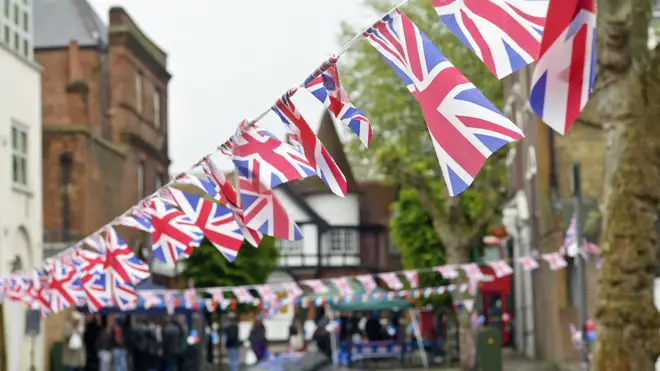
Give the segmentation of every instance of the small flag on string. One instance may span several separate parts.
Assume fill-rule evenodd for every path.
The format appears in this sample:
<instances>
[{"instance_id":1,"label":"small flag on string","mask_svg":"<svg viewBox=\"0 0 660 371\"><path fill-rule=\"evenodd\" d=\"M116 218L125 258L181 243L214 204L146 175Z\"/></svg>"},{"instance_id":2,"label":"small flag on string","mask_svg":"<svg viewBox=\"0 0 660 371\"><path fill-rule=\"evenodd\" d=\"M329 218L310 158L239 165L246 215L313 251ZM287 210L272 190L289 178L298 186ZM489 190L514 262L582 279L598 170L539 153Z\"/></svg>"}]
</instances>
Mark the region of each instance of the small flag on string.
<instances>
[{"instance_id":1,"label":"small flag on string","mask_svg":"<svg viewBox=\"0 0 660 371\"><path fill-rule=\"evenodd\" d=\"M465 272L468 278L475 279L479 279L484 276L478 264L474 263L468 263L470 264L465 264L461 265L461 270L462 268Z\"/></svg>"},{"instance_id":2,"label":"small flag on string","mask_svg":"<svg viewBox=\"0 0 660 371\"><path fill-rule=\"evenodd\" d=\"M441 266L437 266L432 268L435 270L443 276L443 278L448 279L453 279L458 277L458 272L455 267L456 266L450 265L445 265Z\"/></svg>"},{"instance_id":3,"label":"small flag on string","mask_svg":"<svg viewBox=\"0 0 660 371\"><path fill-rule=\"evenodd\" d=\"M326 61L319 69L320 73L316 71L305 80L304 84L305 88L321 102L325 105L328 110L339 120L350 128L359 138L362 143L368 148L372 137L372 129L369 121L364 114L353 106L347 94L340 85L339 72L336 64L337 58L333 56Z\"/></svg>"},{"instance_id":4,"label":"small flag on string","mask_svg":"<svg viewBox=\"0 0 660 371\"><path fill-rule=\"evenodd\" d=\"M405 276L409 283L411 288L417 288L419 284L419 281L418 272L414 270L403 271L404 276Z\"/></svg>"},{"instance_id":5,"label":"small flag on string","mask_svg":"<svg viewBox=\"0 0 660 371\"><path fill-rule=\"evenodd\" d=\"M374 291L377 287L377 285L372 275L360 275L355 277L358 282L360 282L364 288L366 293L370 293Z\"/></svg>"},{"instance_id":6,"label":"small flag on string","mask_svg":"<svg viewBox=\"0 0 660 371\"><path fill-rule=\"evenodd\" d=\"M547 254L543 254L542 257L548 264L550 269L554 271L557 270L565 268L568 265L566 261L561 254L557 253L551 253Z\"/></svg>"},{"instance_id":7,"label":"small flag on string","mask_svg":"<svg viewBox=\"0 0 660 371\"><path fill-rule=\"evenodd\" d=\"M294 300L302 296L304 292L303 291L297 283L293 282L287 282L283 284L283 286L287 294L290 299Z\"/></svg>"},{"instance_id":8,"label":"small flag on string","mask_svg":"<svg viewBox=\"0 0 660 371\"><path fill-rule=\"evenodd\" d=\"M255 298L252 295L247 289L243 287L237 286L232 289L232 291L235 296L237 301L241 303L251 303L255 302Z\"/></svg>"},{"instance_id":9,"label":"small flag on string","mask_svg":"<svg viewBox=\"0 0 660 371\"><path fill-rule=\"evenodd\" d=\"M326 285L320 280L306 280L301 283L309 287L317 294L324 294L328 293L328 289Z\"/></svg>"},{"instance_id":10,"label":"small flag on string","mask_svg":"<svg viewBox=\"0 0 660 371\"><path fill-rule=\"evenodd\" d=\"M396 291L396 290L400 290L402 289L404 285L403 284L400 280L396 273L392 272L388 273L383 273L378 276L386 283L386 284L389 288Z\"/></svg>"},{"instance_id":11,"label":"small flag on string","mask_svg":"<svg viewBox=\"0 0 660 371\"><path fill-rule=\"evenodd\" d=\"M523 269L527 271L531 271L536 269L540 267L537 260L531 257L522 257L518 260L521 265L522 265Z\"/></svg>"},{"instance_id":12,"label":"small flag on string","mask_svg":"<svg viewBox=\"0 0 660 371\"><path fill-rule=\"evenodd\" d=\"M337 278L334 278L330 280L334 286L338 289L341 296L348 296L354 294L354 291L351 286L349 279L345 277L341 277Z\"/></svg>"},{"instance_id":13,"label":"small flag on string","mask_svg":"<svg viewBox=\"0 0 660 371\"><path fill-rule=\"evenodd\" d=\"M494 274L498 278L499 278L507 276L512 275L514 272L512 268L506 261L502 260L497 260L499 261L494 261L486 263L493 269Z\"/></svg>"}]
</instances>

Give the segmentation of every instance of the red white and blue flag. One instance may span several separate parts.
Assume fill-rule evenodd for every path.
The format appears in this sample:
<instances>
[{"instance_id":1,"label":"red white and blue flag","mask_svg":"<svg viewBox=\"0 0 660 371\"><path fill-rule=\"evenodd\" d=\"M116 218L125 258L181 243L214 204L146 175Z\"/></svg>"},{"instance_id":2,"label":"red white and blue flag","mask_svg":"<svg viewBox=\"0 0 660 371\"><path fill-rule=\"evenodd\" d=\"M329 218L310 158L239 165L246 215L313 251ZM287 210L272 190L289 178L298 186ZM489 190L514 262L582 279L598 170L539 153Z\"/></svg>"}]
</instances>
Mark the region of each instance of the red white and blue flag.
<instances>
[{"instance_id":1,"label":"red white and blue flag","mask_svg":"<svg viewBox=\"0 0 660 371\"><path fill-rule=\"evenodd\" d=\"M245 224L249 228L267 235L287 240L299 240L303 238L302 233L297 225L287 212L283 205L272 190L265 187L260 183L256 177L246 178L239 175L240 186L239 188L241 203ZM258 172L260 164L255 162L255 166Z\"/></svg>"},{"instance_id":2,"label":"red white and blue flag","mask_svg":"<svg viewBox=\"0 0 660 371\"><path fill-rule=\"evenodd\" d=\"M433 5L444 24L458 39L475 53L498 79L502 78L533 62L537 57L540 46L548 5L548 0L432 0Z\"/></svg>"},{"instance_id":3,"label":"red white and blue flag","mask_svg":"<svg viewBox=\"0 0 660 371\"><path fill-rule=\"evenodd\" d=\"M346 92L340 85L339 72L336 65L337 57L332 57L319 68L323 71L319 75L316 71L305 80L304 85L307 90L315 97L339 120L350 128L359 138L362 143L368 148L372 137L372 128L370 123L366 116L352 104Z\"/></svg>"},{"instance_id":4,"label":"red white and blue flag","mask_svg":"<svg viewBox=\"0 0 660 371\"><path fill-rule=\"evenodd\" d=\"M237 193L232 184L226 178L223 172L214 164L212 160L207 158L202 161L201 166L209 181L213 183L218 193L216 200L224 204L232 213L246 241L255 247L260 245L262 238L262 234L246 226L243 211L238 206Z\"/></svg>"},{"instance_id":5,"label":"red white and blue flag","mask_svg":"<svg viewBox=\"0 0 660 371\"><path fill-rule=\"evenodd\" d=\"M86 304L90 312L96 312L109 305L113 302L112 297L112 290L111 283L108 278L110 276L105 272L95 272L81 277Z\"/></svg>"},{"instance_id":6,"label":"red white and blue flag","mask_svg":"<svg viewBox=\"0 0 660 371\"><path fill-rule=\"evenodd\" d=\"M222 203L222 199L219 199L218 192L212 182L207 180L198 178L198 177L191 174L183 173L178 175L175 179L175 184L180 184L191 185L196 187L214 199Z\"/></svg>"},{"instance_id":7,"label":"red white and blue flag","mask_svg":"<svg viewBox=\"0 0 660 371\"><path fill-rule=\"evenodd\" d=\"M161 199L154 199L152 205L154 212L152 216L152 223L155 231L151 234L152 240L153 256L165 263L173 266L182 257L188 257L192 251L193 247L199 246L203 239L204 235L202 231L185 213L174 206ZM167 200L170 202L176 203L172 198L170 191L179 191L167 188L162 191L162 195L168 194Z\"/></svg>"},{"instance_id":8,"label":"red white and blue flag","mask_svg":"<svg viewBox=\"0 0 660 371\"><path fill-rule=\"evenodd\" d=\"M219 251L226 258L233 263L237 256L244 239L243 235L231 211L227 208L217 203L206 200L198 196L192 195L170 187L168 190L179 208Z\"/></svg>"},{"instance_id":9,"label":"red white and blue flag","mask_svg":"<svg viewBox=\"0 0 660 371\"><path fill-rule=\"evenodd\" d=\"M140 207L135 206L127 212L119 217L114 221L114 224L126 226L135 229L144 231L149 233L153 233L153 226L151 222L151 217L144 211Z\"/></svg>"},{"instance_id":10,"label":"red white and blue flag","mask_svg":"<svg viewBox=\"0 0 660 371\"><path fill-rule=\"evenodd\" d=\"M61 263L57 258L50 267L48 283L49 299L52 311L56 313L60 312L78 303L81 298L84 298L84 294L82 291L82 287L77 270L72 266Z\"/></svg>"},{"instance_id":11,"label":"red white and blue flag","mask_svg":"<svg viewBox=\"0 0 660 371\"><path fill-rule=\"evenodd\" d=\"M347 183L346 178L319 139L297 109L291 100L291 96L294 92L289 92L278 100L272 109L280 118L283 123L287 126L288 130L297 134L304 155L310 165L314 168L316 173L330 189L334 193L339 196L345 197L347 189Z\"/></svg>"},{"instance_id":12,"label":"red white and blue flag","mask_svg":"<svg viewBox=\"0 0 660 371\"><path fill-rule=\"evenodd\" d=\"M543 35L539 56L534 71L529 101L533 110L547 125L560 134L564 135L576 119L588 100L595 79L596 59L596 13L594 0L551 0L549 6L546 25Z\"/></svg>"},{"instance_id":13,"label":"red white and blue flag","mask_svg":"<svg viewBox=\"0 0 660 371\"><path fill-rule=\"evenodd\" d=\"M254 127L241 132L236 138L233 148L233 161L239 176L251 179L254 178L260 181L264 188L271 189L283 183L315 175L315 170L305 158L292 147L276 138L266 131Z\"/></svg>"},{"instance_id":14,"label":"red white and blue flag","mask_svg":"<svg viewBox=\"0 0 660 371\"><path fill-rule=\"evenodd\" d=\"M106 250L105 271L114 279L113 282L126 283L132 285L137 283L149 277L150 273L148 265L138 258L133 252L119 236L113 228L106 228L105 232L107 249Z\"/></svg>"},{"instance_id":15,"label":"red white and blue flag","mask_svg":"<svg viewBox=\"0 0 660 371\"><path fill-rule=\"evenodd\" d=\"M129 310L133 309L137 306L138 300L138 296L132 284L120 281L119 277L115 277L113 282L107 283L112 289L112 297L111 302L117 307L122 310Z\"/></svg>"},{"instance_id":16,"label":"red white and blue flag","mask_svg":"<svg viewBox=\"0 0 660 371\"><path fill-rule=\"evenodd\" d=\"M423 111L450 196L458 195L468 188L489 156L495 151L509 143L524 137L520 129L507 118L491 103L445 57L417 27L413 22L397 10L393 15L388 15L365 32L364 36L381 54L407 86L412 95L418 100Z\"/></svg>"}]
</instances>

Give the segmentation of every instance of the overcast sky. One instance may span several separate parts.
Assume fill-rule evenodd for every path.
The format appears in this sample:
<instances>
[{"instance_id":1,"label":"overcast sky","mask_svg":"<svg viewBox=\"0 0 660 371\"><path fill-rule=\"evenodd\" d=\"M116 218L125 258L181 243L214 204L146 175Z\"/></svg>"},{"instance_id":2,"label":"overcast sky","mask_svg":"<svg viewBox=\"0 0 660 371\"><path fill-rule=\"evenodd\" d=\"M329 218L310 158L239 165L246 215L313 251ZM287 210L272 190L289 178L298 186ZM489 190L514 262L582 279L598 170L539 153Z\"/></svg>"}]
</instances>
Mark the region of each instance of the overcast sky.
<instances>
[{"instance_id":1,"label":"overcast sky","mask_svg":"<svg viewBox=\"0 0 660 371\"><path fill-rule=\"evenodd\" d=\"M363 7L361 0L334 0L330 2L303 0L272 1L260 0L187 0L89 0L106 23L109 8L118 5L126 9L143 31L169 55L169 70L173 76L169 86L169 132L170 156L173 161L171 173L187 169L200 158L228 138L241 118L255 118L273 104L282 93L300 82L328 56L339 49L340 22L344 20L356 26L367 27L378 18ZM317 125L324 106L312 97L301 92L294 97L294 101L312 127ZM267 129L281 128L278 118L271 113L263 121Z\"/></svg>"}]
</instances>

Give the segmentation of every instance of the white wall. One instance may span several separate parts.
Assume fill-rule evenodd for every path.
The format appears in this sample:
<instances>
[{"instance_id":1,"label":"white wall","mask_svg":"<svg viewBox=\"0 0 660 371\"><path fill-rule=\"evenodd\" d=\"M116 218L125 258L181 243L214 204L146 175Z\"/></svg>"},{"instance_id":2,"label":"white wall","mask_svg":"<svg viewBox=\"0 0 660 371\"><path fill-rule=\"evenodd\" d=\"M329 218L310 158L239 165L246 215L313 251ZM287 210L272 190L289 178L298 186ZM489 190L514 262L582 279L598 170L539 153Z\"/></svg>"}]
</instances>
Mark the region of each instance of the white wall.
<instances>
[{"instance_id":1,"label":"white wall","mask_svg":"<svg viewBox=\"0 0 660 371\"><path fill-rule=\"evenodd\" d=\"M17 255L21 258L23 268L30 268L40 263L43 257L42 240L42 155L41 82L40 69L34 64L14 54L0 44L0 94L0 204L2 208L0 215L0 275L10 274L11 262ZM6 341L8 345L8 363L6 371L21 371L29 369L30 361L31 341L24 335L25 327L26 305L17 303L8 303L4 308ZM28 160L27 187L19 187L13 184L12 176L11 143L11 129L13 121L25 127L28 133ZM37 370L43 370L43 335L35 340L35 366Z\"/></svg>"},{"instance_id":2,"label":"white wall","mask_svg":"<svg viewBox=\"0 0 660 371\"><path fill-rule=\"evenodd\" d=\"M332 226L359 226L359 202L358 195L352 194L347 194L345 198L339 197L330 193L325 194L319 194L308 196L305 199L312 209L313 209Z\"/></svg>"}]
</instances>

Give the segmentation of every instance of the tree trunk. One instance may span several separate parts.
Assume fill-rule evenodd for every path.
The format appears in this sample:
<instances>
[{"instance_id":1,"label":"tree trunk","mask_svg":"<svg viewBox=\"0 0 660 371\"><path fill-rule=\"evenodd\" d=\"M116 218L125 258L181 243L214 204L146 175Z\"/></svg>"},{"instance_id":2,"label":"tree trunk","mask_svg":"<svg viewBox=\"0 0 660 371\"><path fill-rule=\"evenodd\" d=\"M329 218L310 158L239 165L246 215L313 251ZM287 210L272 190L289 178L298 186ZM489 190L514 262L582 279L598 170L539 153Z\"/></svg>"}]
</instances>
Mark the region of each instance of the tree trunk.
<instances>
[{"instance_id":1,"label":"tree trunk","mask_svg":"<svg viewBox=\"0 0 660 371\"><path fill-rule=\"evenodd\" d=\"M474 370L476 366L476 336L471 325L471 316L473 308L469 311L463 306L457 313L459 336L459 357L462 370L469 371ZM449 265L459 265L468 263L470 256L470 247L468 246L453 244L445 244L446 263ZM468 292L461 293L457 289L452 295L455 304L464 300L474 300L475 298ZM463 271L458 268L459 276L453 283L457 286L468 283L467 277Z\"/></svg>"},{"instance_id":2,"label":"tree trunk","mask_svg":"<svg viewBox=\"0 0 660 371\"><path fill-rule=\"evenodd\" d=\"M656 264L658 209L660 202L660 100L656 57L646 49L647 29L651 13L651 2L647 0L600 0L598 11L598 76L593 95L602 117L606 136L605 171L604 225L601 269L599 275L596 306L597 334L592 370L605 371L652 371L660 348L660 316L654 304L653 291Z\"/></svg>"}]
</instances>

